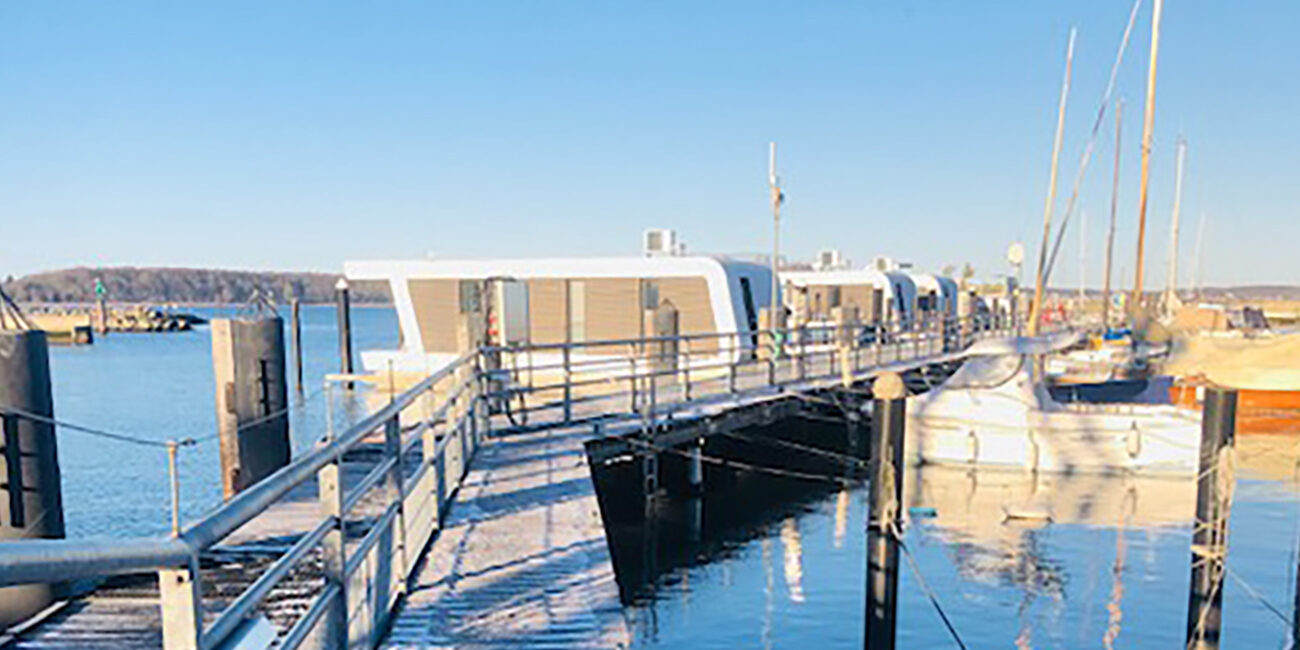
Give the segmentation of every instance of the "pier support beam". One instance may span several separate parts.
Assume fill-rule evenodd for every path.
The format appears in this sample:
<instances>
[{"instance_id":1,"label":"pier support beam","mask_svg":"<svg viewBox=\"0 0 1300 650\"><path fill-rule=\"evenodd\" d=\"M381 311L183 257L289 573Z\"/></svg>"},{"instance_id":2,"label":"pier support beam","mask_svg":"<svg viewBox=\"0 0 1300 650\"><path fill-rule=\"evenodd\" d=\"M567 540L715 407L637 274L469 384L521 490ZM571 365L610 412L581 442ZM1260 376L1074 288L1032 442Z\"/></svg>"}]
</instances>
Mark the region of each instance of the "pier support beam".
<instances>
[{"instance_id":1,"label":"pier support beam","mask_svg":"<svg viewBox=\"0 0 1300 650\"><path fill-rule=\"evenodd\" d=\"M868 570L864 646L873 650L892 650L895 645L899 548L895 535L902 499L903 448L905 425L906 387L897 373L884 373L874 381L872 391L874 396L871 445L870 516L867 531Z\"/></svg>"},{"instance_id":2,"label":"pier support beam","mask_svg":"<svg viewBox=\"0 0 1300 650\"><path fill-rule=\"evenodd\" d=\"M1196 517L1193 531L1187 626L1187 649L1192 650L1213 650L1218 649L1222 615L1223 582L1226 576L1227 528L1234 478L1231 451L1234 445L1237 396L1236 390L1208 387L1205 393L1197 489Z\"/></svg>"},{"instance_id":3,"label":"pier support beam","mask_svg":"<svg viewBox=\"0 0 1300 650\"><path fill-rule=\"evenodd\" d=\"M48 356L48 346L45 331L0 331L0 444L3 450L0 463L0 547L6 540L63 538L65 533L55 429L51 423L18 414L27 413L43 418L53 418L53 403ZM24 620L45 608L59 596L58 585L37 584L0 588L0 629Z\"/></svg>"},{"instance_id":4,"label":"pier support beam","mask_svg":"<svg viewBox=\"0 0 1300 650\"><path fill-rule=\"evenodd\" d=\"M354 375L352 337L350 323L350 297L349 286L345 278L340 278L335 287L340 359L340 372L344 375ZM342 384L346 390L353 390L354 382L346 381Z\"/></svg>"},{"instance_id":5,"label":"pier support beam","mask_svg":"<svg viewBox=\"0 0 1300 650\"><path fill-rule=\"evenodd\" d=\"M282 318L274 318L251 320L216 319L212 321L213 362L222 472L223 495L226 500L290 462L290 452L288 407L285 377L285 356Z\"/></svg>"}]
</instances>

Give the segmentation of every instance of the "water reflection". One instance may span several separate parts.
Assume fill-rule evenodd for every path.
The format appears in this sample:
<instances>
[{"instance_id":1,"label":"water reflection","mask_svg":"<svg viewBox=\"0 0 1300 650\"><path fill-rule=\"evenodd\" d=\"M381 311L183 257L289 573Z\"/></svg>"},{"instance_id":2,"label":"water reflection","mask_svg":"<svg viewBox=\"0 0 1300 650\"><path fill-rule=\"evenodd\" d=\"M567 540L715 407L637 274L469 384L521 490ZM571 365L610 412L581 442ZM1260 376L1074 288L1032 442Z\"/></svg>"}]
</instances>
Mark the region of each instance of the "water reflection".
<instances>
[{"instance_id":1,"label":"water reflection","mask_svg":"<svg viewBox=\"0 0 1300 650\"><path fill-rule=\"evenodd\" d=\"M1179 647L1185 642L1190 534L1197 495L1193 479L1091 474L1064 475L928 466L908 469L903 485L908 544L922 574L970 647ZM628 611L639 632L638 645L658 647L861 647L866 564L865 486L843 487L756 476L713 482L695 501L667 493L656 510L654 569L643 564L635 577L615 554L620 583L628 578L640 585ZM1290 616L1294 605L1300 514L1296 472L1300 438L1288 436L1241 436L1237 440L1238 481L1227 565L1243 580L1224 584L1224 647L1283 647L1290 630L1263 602ZM950 647L952 642L907 564L902 565L899 589L897 647Z\"/></svg>"}]
</instances>

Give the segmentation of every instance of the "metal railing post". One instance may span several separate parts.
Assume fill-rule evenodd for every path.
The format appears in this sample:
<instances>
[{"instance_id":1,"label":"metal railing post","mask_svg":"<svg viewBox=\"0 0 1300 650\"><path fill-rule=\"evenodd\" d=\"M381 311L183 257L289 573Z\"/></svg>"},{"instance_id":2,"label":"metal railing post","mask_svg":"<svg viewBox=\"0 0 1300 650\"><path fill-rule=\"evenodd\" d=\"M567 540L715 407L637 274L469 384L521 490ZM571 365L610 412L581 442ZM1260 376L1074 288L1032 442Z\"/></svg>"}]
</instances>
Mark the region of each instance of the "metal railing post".
<instances>
[{"instance_id":1,"label":"metal railing post","mask_svg":"<svg viewBox=\"0 0 1300 650\"><path fill-rule=\"evenodd\" d=\"M636 356L636 349L635 344L629 344L629 353L628 357L629 369L629 413L638 413L638 406L637 402L638 398Z\"/></svg>"},{"instance_id":2,"label":"metal railing post","mask_svg":"<svg viewBox=\"0 0 1300 650\"><path fill-rule=\"evenodd\" d=\"M334 526L322 542L322 571L326 585L338 588L338 597L331 602L328 612L322 620L322 647L329 649L347 649L349 639L348 622L348 604L343 503L344 498L340 457L336 457L333 461L321 468L317 474L321 515L334 519Z\"/></svg>"},{"instance_id":3,"label":"metal railing post","mask_svg":"<svg viewBox=\"0 0 1300 650\"><path fill-rule=\"evenodd\" d=\"M422 433L422 462L426 465L427 479L432 488L430 496L432 511L429 515L432 519L431 531L440 527L440 520L441 506L440 493L441 475L437 452L437 423L433 421L430 413L426 427ZM434 400L434 387L430 385L428 399Z\"/></svg>"},{"instance_id":4,"label":"metal railing post","mask_svg":"<svg viewBox=\"0 0 1300 650\"><path fill-rule=\"evenodd\" d=\"M394 462L389 471L387 478L389 498L396 501L397 514L395 519L397 531L396 540L396 569L401 579L398 582L399 593L406 594L408 571L410 565L407 553L407 526L405 508L404 474L401 451L400 411L384 423L384 448L385 456Z\"/></svg>"},{"instance_id":5,"label":"metal railing post","mask_svg":"<svg viewBox=\"0 0 1300 650\"><path fill-rule=\"evenodd\" d=\"M680 340L684 345L684 354L679 356L683 370L684 380L684 400L689 401L692 399L691 394L691 378L690 365L692 353L691 352L690 338L684 338Z\"/></svg>"},{"instance_id":6,"label":"metal railing post","mask_svg":"<svg viewBox=\"0 0 1300 650\"><path fill-rule=\"evenodd\" d=\"M158 577L163 643L164 650L198 650L202 631L201 596L197 559L184 567L158 570Z\"/></svg>"},{"instance_id":7,"label":"metal railing post","mask_svg":"<svg viewBox=\"0 0 1300 650\"><path fill-rule=\"evenodd\" d=\"M739 334L737 334L732 345L732 351L728 365L728 393L736 393L736 385L737 365L741 356L740 349L740 343Z\"/></svg>"},{"instance_id":8,"label":"metal railing post","mask_svg":"<svg viewBox=\"0 0 1300 650\"><path fill-rule=\"evenodd\" d=\"M572 422L572 390L571 367L571 344L564 344L563 351L564 395L563 404L563 420L566 425Z\"/></svg>"}]
</instances>

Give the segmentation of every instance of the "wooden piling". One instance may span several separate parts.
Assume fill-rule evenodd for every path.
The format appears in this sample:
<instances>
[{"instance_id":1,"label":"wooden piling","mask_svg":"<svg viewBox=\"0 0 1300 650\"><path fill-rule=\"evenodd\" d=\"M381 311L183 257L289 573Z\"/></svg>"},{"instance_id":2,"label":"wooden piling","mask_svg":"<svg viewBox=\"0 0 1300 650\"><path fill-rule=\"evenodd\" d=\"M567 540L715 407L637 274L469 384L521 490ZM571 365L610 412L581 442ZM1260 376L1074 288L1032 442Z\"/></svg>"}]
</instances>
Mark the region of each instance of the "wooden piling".
<instances>
[{"instance_id":1,"label":"wooden piling","mask_svg":"<svg viewBox=\"0 0 1300 650\"><path fill-rule=\"evenodd\" d=\"M340 367L340 372L345 375L350 375L354 374L352 339L350 324L350 301L349 286L345 278L340 278L335 287L336 291L337 317L339 341ZM342 384L347 391L354 388L354 382L346 381Z\"/></svg>"},{"instance_id":2,"label":"wooden piling","mask_svg":"<svg viewBox=\"0 0 1300 650\"><path fill-rule=\"evenodd\" d=\"M215 379L217 416L219 430L223 493L226 500L287 464L290 459L289 429L283 327L282 319L275 317L255 320L216 319L212 321L213 369Z\"/></svg>"},{"instance_id":3,"label":"wooden piling","mask_svg":"<svg viewBox=\"0 0 1300 650\"><path fill-rule=\"evenodd\" d=\"M1234 446L1237 394L1235 390L1210 387L1206 389L1202 414L1202 434L1197 485L1197 501L1191 552L1191 575L1187 624L1187 649L1192 650L1214 650L1218 648L1222 617L1223 583L1226 577L1227 528L1234 477L1231 451Z\"/></svg>"},{"instance_id":4,"label":"wooden piling","mask_svg":"<svg viewBox=\"0 0 1300 650\"><path fill-rule=\"evenodd\" d=\"M872 650L892 650L895 646L899 547L896 536L899 511L902 501L903 448L905 424L906 389L898 373L885 373L876 379L872 387L874 400L871 433L871 479L869 497L870 516L867 531L868 569L864 645Z\"/></svg>"}]
</instances>

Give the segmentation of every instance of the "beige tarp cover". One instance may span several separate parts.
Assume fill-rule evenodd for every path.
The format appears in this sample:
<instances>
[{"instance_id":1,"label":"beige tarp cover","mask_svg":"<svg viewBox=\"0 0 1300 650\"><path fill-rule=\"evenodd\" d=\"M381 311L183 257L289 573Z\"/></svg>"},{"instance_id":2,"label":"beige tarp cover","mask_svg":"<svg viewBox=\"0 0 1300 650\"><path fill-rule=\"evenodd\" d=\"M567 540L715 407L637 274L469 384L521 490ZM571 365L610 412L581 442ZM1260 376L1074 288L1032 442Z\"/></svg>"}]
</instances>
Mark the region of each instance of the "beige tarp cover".
<instances>
[{"instance_id":1,"label":"beige tarp cover","mask_svg":"<svg viewBox=\"0 0 1300 650\"><path fill-rule=\"evenodd\" d=\"M1300 390L1300 333L1282 335L1263 335L1255 337L1194 336L1176 338L1170 357L1163 367L1163 373L1181 377L1202 374L1213 383L1243 389L1266 390Z\"/></svg>"}]
</instances>

